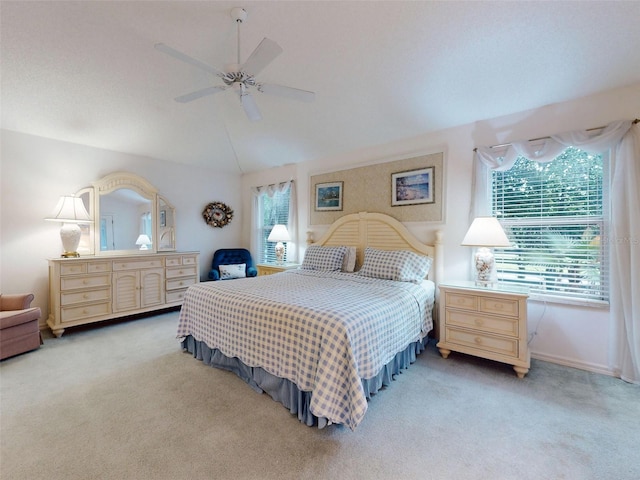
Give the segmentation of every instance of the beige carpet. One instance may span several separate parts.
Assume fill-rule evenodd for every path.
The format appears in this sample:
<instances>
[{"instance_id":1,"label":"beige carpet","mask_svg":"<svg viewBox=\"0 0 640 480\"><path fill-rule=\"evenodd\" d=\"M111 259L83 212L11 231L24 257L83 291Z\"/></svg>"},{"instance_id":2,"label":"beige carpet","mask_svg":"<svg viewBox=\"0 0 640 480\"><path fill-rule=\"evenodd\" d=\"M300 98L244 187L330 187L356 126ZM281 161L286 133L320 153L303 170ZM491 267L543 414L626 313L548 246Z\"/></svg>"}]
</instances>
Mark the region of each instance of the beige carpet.
<instances>
[{"instance_id":1,"label":"beige carpet","mask_svg":"<svg viewBox=\"0 0 640 480\"><path fill-rule=\"evenodd\" d=\"M1 418L0 479L12 479L364 479L599 479L637 480L640 476L640 387L612 378L534 360L526 379L518 381L511 367L456 354L442 360L433 344L392 385L371 399L366 417L356 431L334 426L321 430L305 426L266 395L258 395L233 374L208 367L181 350L175 337L177 311L139 319L70 330L60 339L46 338L42 349L0 362Z\"/></svg>"}]
</instances>

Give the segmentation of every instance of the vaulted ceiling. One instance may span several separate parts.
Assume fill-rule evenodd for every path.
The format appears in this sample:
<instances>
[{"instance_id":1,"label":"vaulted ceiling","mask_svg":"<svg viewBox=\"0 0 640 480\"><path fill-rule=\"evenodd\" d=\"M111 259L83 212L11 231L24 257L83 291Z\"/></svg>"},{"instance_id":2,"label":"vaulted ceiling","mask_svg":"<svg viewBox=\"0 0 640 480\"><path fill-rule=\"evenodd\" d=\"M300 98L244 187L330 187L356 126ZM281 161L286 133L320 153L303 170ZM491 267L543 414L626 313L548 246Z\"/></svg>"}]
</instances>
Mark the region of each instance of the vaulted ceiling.
<instances>
[{"instance_id":1,"label":"vaulted ceiling","mask_svg":"<svg viewBox=\"0 0 640 480\"><path fill-rule=\"evenodd\" d=\"M190 164L208 166L227 172L246 172L325 157L467 123L534 108L640 82L640 2L606 1L573 2L409 1L373 2L317 1L234 2L220 1L4 1L0 3L1 90L2 128L113 150ZM229 90L186 103L174 102L174 97L222 83L220 78L154 49L161 42L220 70L237 59L237 30L229 12L239 5L247 11L248 18L241 26L240 56L243 63L265 36L281 45L283 52L256 76L261 82L285 85L316 92L314 104L255 92L255 100L264 118L256 123L245 116L237 96Z\"/></svg>"}]
</instances>

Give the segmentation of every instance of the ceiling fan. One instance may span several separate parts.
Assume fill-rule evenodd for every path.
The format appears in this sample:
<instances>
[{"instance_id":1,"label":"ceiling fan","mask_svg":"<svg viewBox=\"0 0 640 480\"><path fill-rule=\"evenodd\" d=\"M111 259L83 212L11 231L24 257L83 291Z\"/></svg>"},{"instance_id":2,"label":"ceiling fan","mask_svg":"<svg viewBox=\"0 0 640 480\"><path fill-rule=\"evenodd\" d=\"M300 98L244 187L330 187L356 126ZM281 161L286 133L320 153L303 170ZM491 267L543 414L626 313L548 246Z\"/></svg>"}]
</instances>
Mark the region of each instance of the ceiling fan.
<instances>
[{"instance_id":1,"label":"ceiling fan","mask_svg":"<svg viewBox=\"0 0 640 480\"><path fill-rule=\"evenodd\" d=\"M242 8L236 7L231 10L231 16L237 26L237 63L225 65L225 73L162 43L155 44L156 49L177 59L197 67L222 79L224 85L207 87L175 98L176 102L185 103L229 89L236 93L246 114L251 121L258 121L263 118L251 92L255 90L262 93L280 96L306 102L311 102L315 100L315 93L308 91L276 84L267 84L258 82L255 76L274 60L283 50L275 41L264 38L243 65L240 61L240 25L247 19L247 12Z\"/></svg>"}]
</instances>

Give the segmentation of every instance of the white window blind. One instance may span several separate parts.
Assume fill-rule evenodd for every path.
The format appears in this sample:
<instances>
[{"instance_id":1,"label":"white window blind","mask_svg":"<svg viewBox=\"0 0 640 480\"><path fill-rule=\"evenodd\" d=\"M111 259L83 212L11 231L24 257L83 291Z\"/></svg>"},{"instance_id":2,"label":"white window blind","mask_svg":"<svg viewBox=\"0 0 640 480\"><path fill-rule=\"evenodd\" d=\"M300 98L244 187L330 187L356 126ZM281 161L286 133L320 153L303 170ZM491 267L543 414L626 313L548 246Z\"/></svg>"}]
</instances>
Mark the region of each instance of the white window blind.
<instances>
[{"instance_id":1,"label":"white window blind","mask_svg":"<svg viewBox=\"0 0 640 480\"><path fill-rule=\"evenodd\" d=\"M500 220L514 247L505 249L497 249L495 253L499 281L528 286L532 294L584 301L607 302L609 297L609 268L606 232L607 212L606 170L608 161L601 155L592 155L570 146L551 162L539 163L520 156L510 170L492 172L492 214Z\"/></svg>"},{"instance_id":2,"label":"white window blind","mask_svg":"<svg viewBox=\"0 0 640 480\"><path fill-rule=\"evenodd\" d=\"M280 192L276 191L272 196L264 195L260 195L259 242L258 248L259 254L258 262L265 262L269 263L276 262L275 249L275 242L268 242L267 239L273 228L276 224L288 225L289 219L289 209L291 188L287 188L285 192Z\"/></svg>"}]
</instances>

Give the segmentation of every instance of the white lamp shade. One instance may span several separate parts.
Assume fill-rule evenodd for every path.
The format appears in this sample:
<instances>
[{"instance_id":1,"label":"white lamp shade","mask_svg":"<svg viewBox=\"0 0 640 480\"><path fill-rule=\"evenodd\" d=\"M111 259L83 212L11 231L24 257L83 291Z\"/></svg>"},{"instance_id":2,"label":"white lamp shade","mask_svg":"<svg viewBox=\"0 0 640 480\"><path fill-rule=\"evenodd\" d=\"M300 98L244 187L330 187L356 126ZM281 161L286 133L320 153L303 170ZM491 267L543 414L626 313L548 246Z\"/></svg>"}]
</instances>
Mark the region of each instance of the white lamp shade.
<instances>
[{"instance_id":1,"label":"white lamp shade","mask_svg":"<svg viewBox=\"0 0 640 480\"><path fill-rule=\"evenodd\" d=\"M136 241L136 245L140 245L140 250L147 250L148 248L148 244L149 246L152 242L148 235L144 234L140 234Z\"/></svg>"},{"instance_id":2,"label":"white lamp shade","mask_svg":"<svg viewBox=\"0 0 640 480\"><path fill-rule=\"evenodd\" d=\"M511 243L505 233L497 218L493 217L476 217L467 232L461 244L463 246L494 247L510 247Z\"/></svg>"},{"instance_id":3,"label":"white lamp shade","mask_svg":"<svg viewBox=\"0 0 640 480\"><path fill-rule=\"evenodd\" d=\"M270 242L287 242L291 240L289 233L285 225L277 224L273 228L267 240Z\"/></svg>"},{"instance_id":4,"label":"white lamp shade","mask_svg":"<svg viewBox=\"0 0 640 480\"><path fill-rule=\"evenodd\" d=\"M84 204L81 198L71 195L61 196L57 204L50 217L45 220L58 221L68 223L89 223L92 221L84 206Z\"/></svg>"}]
</instances>

